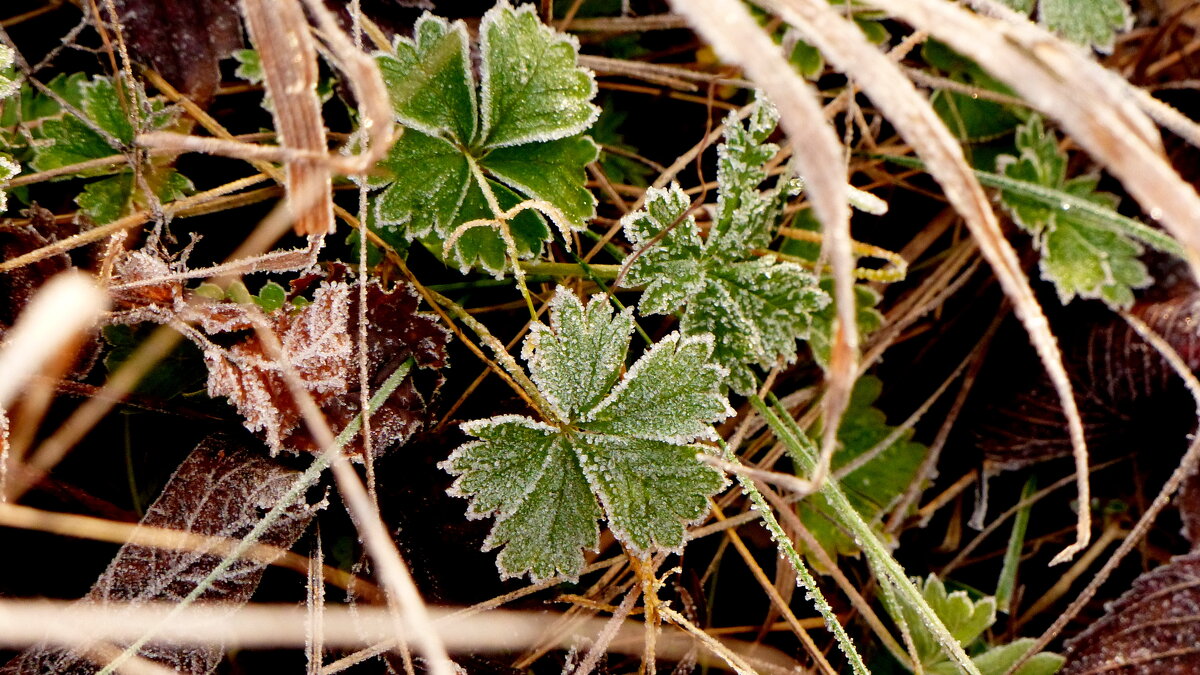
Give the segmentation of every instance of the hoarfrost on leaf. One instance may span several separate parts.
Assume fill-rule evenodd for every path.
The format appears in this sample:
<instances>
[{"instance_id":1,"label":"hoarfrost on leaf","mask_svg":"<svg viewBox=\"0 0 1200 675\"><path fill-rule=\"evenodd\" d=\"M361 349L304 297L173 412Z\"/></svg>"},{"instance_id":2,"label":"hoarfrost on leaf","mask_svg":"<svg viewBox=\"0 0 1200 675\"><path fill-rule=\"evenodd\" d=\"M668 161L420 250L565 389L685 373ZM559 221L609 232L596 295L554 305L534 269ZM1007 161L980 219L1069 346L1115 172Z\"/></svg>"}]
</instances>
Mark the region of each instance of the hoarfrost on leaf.
<instances>
[{"instance_id":1,"label":"hoarfrost on leaf","mask_svg":"<svg viewBox=\"0 0 1200 675\"><path fill-rule=\"evenodd\" d=\"M681 310L681 329L685 335L712 334L715 338L713 358L730 371L728 386L740 394L754 390L756 380L752 365L768 367L781 358L790 362L796 356L796 340L810 336L815 314L829 303L828 295L819 288L816 277L795 263L780 261L771 255L755 256L755 251L768 245L788 194L787 189L758 190L768 175L763 165L776 154L778 147L764 141L775 128L777 113L765 102L755 109L745 127L733 114L726 121L726 138L718 150L718 177L719 193L713 225L706 240L702 238L694 217L688 213L691 202L679 186L648 190L644 208L622 219L626 235L636 247L651 246L632 264L624 282L625 286L647 286L638 306L642 314L665 314Z\"/></svg>"},{"instance_id":2,"label":"hoarfrost on leaf","mask_svg":"<svg viewBox=\"0 0 1200 675\"><path fill-rule=\"evenodd\" d=\"M397 120L408 129L379 164L380 172L368 184L387 188L374 200L377 224L402 231L405 238L420 238L437 255L463 222L500 219L487 196L495 196L498 208L506 210L530 200L548 204L561 213L564 226L579 228L595 214L595 199L585 187L585 166L598 158L598 145L582 134L596 118L599 109L590 102L597 88L590 72L576 65L578 44L541 23L530 5L515 9L503 1L484 15L480 28L480 83L474 81L466 25L426 14L418 21L413 38L397 38L392 52L377 55ZM448 261L464 269L480 266L498 275L506 269L505 246L496 229L482 225L467 231L456 241ZM507 221L516 241L518 257L535 257L552 234L540 215L526 209Z\"/></svg>"},{"instance_id":3,"label":"hoarfrost on leaf","mask_svg":"<svg viewBox=\"0 0 1200 675\"><path fill-rule=\"evenodd\" d=\"M695 439L712 437L711 424L734 413L719 390L726 371L711 361L712 337L673 334L653 346L621 377L634 325L630 310L614 313L604 295L594 296L586 305L561 286L550 303L550 325L535 324L522 349L532 378L558 418L547 423L516 414L464 423L463 430L477 439L460 446L440 466L457 477L450 493L470 499L469 514L474 517L496 516L497 520L484 548L504 547L496 561L504 577L530 573L535 580L556 576L577 577L583 566L582 548L595 548L599 535L597 521L604 517L615 536L632 550L677 549L683 546L684 524L699 519L707 512L707 499L726 484L720 473L697 460Z\"/></svg>"},{"instance_id":4,"label":"hoarfrost on leaf","mask_svg":"<svg viewBox=\"0 0 1200 675\"><path fill-rule=\"evenodd\" d=\"M1077 296L1087 299L1099 299L1115 309L1128 309L1134 302L1133 289L1147 287L1152 281L1145 266L1138 258L1142 251L1141 245L1125 234L1102 225L1075 210L1052 207L1011 191L1004 191L1001 196L1002 202L1017 224L1034 236L1034 246L1042 253L1040 266L1043 278L1054 283L1060 299L1065 304ZM1066 174L1067 155L1059 151L1054 133L1044 130L1041 119L1036 116L1017 131L1016 144L1021 156L1001 156L996 163L1006 176L1093 202L1108 209L1115 209L1118 200L1115 195L1095 191L1099 178L1093 174L1067 179Z\"/></svg>"}]
</instances>

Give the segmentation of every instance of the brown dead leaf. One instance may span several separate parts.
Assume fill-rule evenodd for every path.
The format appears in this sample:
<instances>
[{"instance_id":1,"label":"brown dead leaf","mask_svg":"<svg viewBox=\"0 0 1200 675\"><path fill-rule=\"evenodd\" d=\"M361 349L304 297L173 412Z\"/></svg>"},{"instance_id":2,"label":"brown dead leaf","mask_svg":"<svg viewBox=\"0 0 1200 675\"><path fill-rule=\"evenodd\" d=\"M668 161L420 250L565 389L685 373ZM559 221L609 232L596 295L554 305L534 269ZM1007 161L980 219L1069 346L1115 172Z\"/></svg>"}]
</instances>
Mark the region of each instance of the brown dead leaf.
<instances>
[{"instance_id":1,"label":"brown dead leaf","mask_svg":"<svg viewBox=\"0 0 1200 675\"><path fill-rule=\"evenodd\" d=\"M1129 590L1107 608L1106 615L1065 645L1067 661L1060 675L1119 673L1123 675L1190 675L1200 672L1200 553L1176 557L1169 563L1137 578Z\"/></svg>"},{"instance_id":2,"label":"brown dead leaf","mask_svg":"<svg viewBox=\"0 0 1200 675\"><path fill-rule=\"evenodd\" d=\"M210 102L220 82L219 62L243 45L236 0L115 0L126 43L136 59L151 66L176 88L203 108Z\"/></svg>"},{"instance_id":3,"label":"brown dead leaf","mask_svg":"<svg viewBox=\"0 0 1200 675\"><path fill-rule=\"evenodd\" d=\"M298 472L220 437L210 437L196 447L175 473L140 523L144 525L186 531L194 534L240 539L248 535L265 513L275 506L297 479ZM199 551L163 550L128 544L122 547L82 603L95 605L120 604L135 607L146 603L183 600L221 561L221 556ZM244 558L234 561L198 598L203 601L220 601L227 611L248 602L258 586L266 564ZM0 669L3 675L42 673L95 673L98 669L92 662L69 651L42 646L25 651ZM140 655L184 673L210 673L219 663L225 651L218 645L182 648L153 643L142 649ZM311 504L302 498L286 506L284 513L257 541L287 550L292 547L322 504Z\"/></svg>"}]
</instances>

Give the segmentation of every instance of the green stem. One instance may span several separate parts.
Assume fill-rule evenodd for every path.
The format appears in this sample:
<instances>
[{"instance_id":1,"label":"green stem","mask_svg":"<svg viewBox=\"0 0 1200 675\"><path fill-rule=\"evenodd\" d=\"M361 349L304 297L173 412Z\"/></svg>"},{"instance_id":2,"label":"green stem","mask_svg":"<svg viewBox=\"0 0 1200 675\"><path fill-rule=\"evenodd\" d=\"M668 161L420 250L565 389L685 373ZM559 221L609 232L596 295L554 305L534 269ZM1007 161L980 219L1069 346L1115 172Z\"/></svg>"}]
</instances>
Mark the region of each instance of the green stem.
<instances>
[{"instance_id":1,"label":"green stem","mask_svg":"<svg viewBox=\"0 0 1200 675\"><path fill-rule=\"evenodd\" d=\"M802 558L796 550L791 539L783 529L766 500L750 478L739 473L736 477L743 490L749 497L775 542L796 573L798 581L806 590L810 599L823 618L827 626L834 634L840 648L850 663L855 675L871 675L869 671L831 606L827 602L815 580L812 576ZM723 440L718 440L720 446L724 451L726 461L738 464L738 459L729 449Z\"/></svg>"},{"instance_id":2,"label":"green stem","mask_svg":"<svg viewBox=\"0 0 1200 675\"><path fill-rule=\"evenodd\" d=\"M552 425L560 425L564 423L554 413L555 408L543 397L538 388L529 378L524 370L508 352L503 343L499 340L480 322L472 316L459 304L439 293L429 291L430 297L470 329L490 348L500 365L526 393L542 418Z\"/></svg>"},{"instance_id":3,"label":"green stem","mask_svg":"<svg viewBox=\"0 0 1200 675\"><path fill-rule=\"evenodd\" d=\"M1059 210L1069 210L1078 218L1091 225L1125 234L1156 250L1183 258L1185 254L1183 247L1171 236L1136 220L1121 215L1096 203L1062 191L995 173L978 170L973 170L976 177L982 185L1007 191L1035 201L1047 208ZM925 169L924 163L914 158L885 155L870 155L902 166Z\"/></svg>"},{"instance_id":4,"label":"green stem","mask_svg":"<svg viewBox=\"0 0 1200 675\"><path fill-rule=\"evenodd\" d=\"M340 454L343 447L352 440L361 428L363 414L352 419L337 437L333 445L325 450L293 484L271 509L239 543L164 618L161 625L165 625L192 604L220 578L234 562L244 555L320 477L323 472ZM411 357L398 367L371 398L367 415L376 412L404 380L414 363ZM100 671L99 675L110 675L123 664L139 652L144 645L155 637L156 631L151 630L137 639Z\"/></svg>"},{"instance_id":5,"label":"green stem","mask_svg":"<svg viewBox=\"0 0 1200 675\"><path fill-rule=\"evenodd\" d=\"M611 280L616 278L621 266L613 264L586 264L586 269L583 264L574 263L533 261L521 261L518 266L527 274L539 274L557 277L590 277Z\"/></svg>"},{"instance_id":6,"label":"green stem","mask_svg":"<svg viewBox=\"0 0 1200 675\"><path fill-rule=\"evenodd\" d=\"M890 584L900 599L915 612L949 657L963 670L971 675L980 675L979 670L941 621L871 527L851 504L834 478L828 475L820 488L820 494L824 496L836 514L840 525L850 531L855 541L864 552L881 582ZM779 414L769 408L756 394L750 398L751 404L769 425L779 441L783 443L798 468L810 474L816 468L818 452L789 413L777 400L773 401ZM904 617L896 617L899 622Z\"/></svg>"},{"instance_id":7,"label":"green stem","mask_svg":"<svg viewBox=\"0 0 1200 675\"><path fill-rule=\"evenodd\" d=\"M508 256L520 291L530 313L531 320L537 321L537 313L524 277L524 272L519 262L519 254L505 215L505 211L501 207L480 167L471 154L465 154L469 166L473 176L483 193L497 223L500 236L505 245Z\"/></svg>"}]
</instances>

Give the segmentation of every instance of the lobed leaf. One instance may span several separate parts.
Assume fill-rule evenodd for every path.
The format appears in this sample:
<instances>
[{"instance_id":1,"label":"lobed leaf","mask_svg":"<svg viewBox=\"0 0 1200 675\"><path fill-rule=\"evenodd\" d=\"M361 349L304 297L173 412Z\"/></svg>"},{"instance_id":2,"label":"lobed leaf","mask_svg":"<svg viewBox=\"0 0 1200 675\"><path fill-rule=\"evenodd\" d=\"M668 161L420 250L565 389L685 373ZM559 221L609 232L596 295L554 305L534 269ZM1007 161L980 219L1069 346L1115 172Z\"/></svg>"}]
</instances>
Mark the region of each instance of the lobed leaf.
<instances>
[{"instance_id":1,"label":"lobed leaf","mask_svg":"<svg viewBox=\"0 0 1200 675\"><path fill-rule=\"evenodd\" d=\"M1009 190L1002 190L1001 201L1021 227L1034 235L1035 246L1041 253L1042 277L1053 283L1063 304L1078 296L1086 299L1097 298L1114 308L1127 310L1134 301L1133 289L1145 287L1153 281L1138 258L1142 251L1141 245L1125 233L1104 227L1088 216L1074 212L1067 203L1056 207ZM1021 156L1000 156L997 167L1008 177L1042 186L1112 209L1116 206L1116 196L1095 191L1098 179L1094 176L1066 177L1066 156L1058 150L1054 134L1045 130L1040 118L1035 117L1018 130L1016 142Z\"/></svg>"},{"instance_id":2,"label":"lobed leaf","mask_svg":"<svg viewBox=\"0 0 1200 675\"><path fill-rule=\"evenodd\" d=\"M475 138L477 122L477 108L474 79L471 69L466 26L460 21L450 23L426 12L413 27L413 38L395 37L392 54L378 54L377 59L397 120L408 127L461 144L470 144Z\"/></svg>"},{"instance_id":3,"label":"lobed leaf","mask_svg":"<svg viewBox=\"0 0 1200 675\"><path fill-rule=\"evenodd\" d=\"M528 5L515 10L503 1L484 15L480 28L480 83L475 85L465 24L425 15L418 21L413 39L397 38L392 54L377 55L397 120L408 129L379 164L380 172L367 184L387 188L375 201L376 222L383 227L402 228L405 237L421 239L435 254L464 269L478 266L499 275L513 263L498 230L503 219L517 245L516 257L537 255L552 233L530 203L513 217L502 213L531 200L565 227L580 228L595 212L595 199L585 187L585 167L598 158L598 145L581 134L595 119L599 109L590 102L596 88L591 72L577 66L577 43L542 24ZM473 221L494 221L494 225L458 232L459 225ZM442 244L457 235L453 251L444 252Z\"/></svg>"},{"instance_id":4,"label":"lobed leaf","mask_svg":"<svg viewBox=\"0 0 1200 675\"><path fill-rule=\"evenodd\" d=\"M450 493L470 499L469 514L474 517L493 515L498 518L484 549L503 547L497 562L503 576L576 577L583 566L582 548L595 548L598 538L597 520L605 517L616 538L635 551L678 550L683 544L684 526L707 513L707 498L725 486L723 475L697 460L693 439L712 436L711 423L733 414L720 390L723 371L709 362L712 337L683 338L676 333L650 348L618 382L634 326L629 309L615 314L603 295L596 295L586 305L561 286L550 304L550 325L536 323L522 348L535 384L562 417L552 425L514 414L466 423L462 429L476 439L459 447L439 466L457 476Z\"/></svg>"},{"instance_id":5,"label":"lobed leaf","mask_svg":"<svg viewBox=\"0 0 1200 675\"><path fill-rule=\"evenodd\" d=\"M726 120L726 140L719 148L719 194L714 222L707 240L702 239L696 222L689 212L691 202L677 184L666 190L648 189L644 208L622 219L627 238L644 253L631 265L624 285L646 285L638 309L644 314L675 313L682 307L680 328L685 335L715 335L713 359L729 371L728 385L738 394L753 391L756 379L752 366L771 367L779 358L790 362L796 356L796 340L810 336L814 314L828 303L828 295L817 286L817 278L795 263L779 261L771 255L757 256L756 250L769 244L787 190L759 191L759 187L768 175L762 165L777 153L777 147L764 141L775 128L777 115L768 104L760 104L744 127L734 114Z\"/></svg>"}]
</instances>

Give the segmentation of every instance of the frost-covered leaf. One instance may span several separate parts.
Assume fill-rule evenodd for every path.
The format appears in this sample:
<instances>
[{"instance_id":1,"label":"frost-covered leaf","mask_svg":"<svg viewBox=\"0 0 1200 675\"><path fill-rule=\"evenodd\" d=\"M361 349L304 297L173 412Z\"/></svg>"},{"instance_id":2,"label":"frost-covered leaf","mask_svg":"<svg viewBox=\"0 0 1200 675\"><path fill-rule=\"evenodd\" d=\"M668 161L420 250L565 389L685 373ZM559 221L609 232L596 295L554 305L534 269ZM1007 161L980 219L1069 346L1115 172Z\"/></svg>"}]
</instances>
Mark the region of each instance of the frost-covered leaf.
<instances>
[{"instance_id":1,"label":"frost-covered leaf","mask_svg":"<svg viewBox=\"0 0 1200 675\"><path fill-rule=\"evenodd\" d=\"M599 148L588 136L575 136L553 141L498 148L490 152L479 162L492 176L528 197L549 202L559 208L572 223L582 223L595 212L595 199L579 180L587 165L598 158Z\"/></svg>"},{"instance_id":2,"label":"frost-covered leaf","mask_svg":"<svg viewBox=\"0 0 1200 675\"><path fill-rule=\"evenodd\" d=\"M459 221L457 217L458 211L472 182L468 160L454 143L410 129L395 143L379 166L383 171L378 181L388 185L376 201L377 224L384 226L403 225L411 237L422 237L435 231L443 239L448 238Z\"/></svg>"},{"instance_id":3,"label":"frost-covered leaf","mask_svg":"<svg viewBox=\"0 0 1200 675\"><path fill-rule=\"evenodd\" d=\"M596 88L590 72L577 66L577 43L541 24L529 5L516 10L503 1L485 15L480 26L480 83L474 81L466 26L426 14L418 22L413 39L397 38L393 53L378 55L397 120L408 129L380 164L381 173L368 180L371 187L387 187L374 203L377 224L401 230L407 239L420 238L437 256L461 223L499 217L484 192L492 192L501 211L531 199L549 203L563 215L566 225L579 228L595 213L595 199L585 187L586 165L598 157L598 147L591 139L580 135L594 120L599 109L590 102ZM462 268L480 266L498 275L512 264L496 228L479 227L459 238L447 261ZM552 232L535 212L525 210L507 222L518 244L518 257L537 254Z\"/></svg>"},{"instance_id":4,"label":"frost-covered leaf","mask_svg":"<svg viewBox=\"0 0 1200 675\"><path fill-rule=\"evenodd\" d=\"M20 165L13 161L10 156L0 153L0 183L3 183L11 179L20 173ZM8 209L7 201L7 192L0 188L0 214Z\"/></svg>"},{"instance_id":5,"label":"frost-covered leaf","mask_svg":"<svg viewBox=\"0 0 1200 675\"><path fill-rule=\"evenodd\" d=\"M575 66L578 43L571 37L557 33L539 21L532 5L526 4L515 10L504 1L485 14L480 26L481 68L481 108L483 144L489 147L503 147L559 139L581 133L595 121L600 111L590 102L597 88L591 74Z\"/></svg>"},{"instance_id":6,"label":"frost-covered leaf","mask_svg":"<svg viewBox=\"0 0 1200 675\"><path fill-rule=\"evenodd\" d=\"M510 415L466 423L462 428L477 439L460 447L440 466L457 477L451 493L472 499L468 513L474 517L496 516L497 522L484 548L504 547L497 560L503 576L517 576L529 572L534 579L577 576L584 563L581 548L595 548L599 534L597 520L604 517L615 536L633 550L678 549L683 545L684 525L705 515L708 498L725 484L721 474L696 459L695 439L712 436L711 424L733 413L719 387L725 372L710 362L711 338L671 335L652 347L621 377L633 328L631 309L614 314L604 295L596 295L585 305L561 286L550 304L550 326L536 323L522 350L540 392L552 403L559 418L551 425L522 416Z\"/></svg>"},{"instance_id":7,"label":"frost-covered leaf","mask_svg":"<svg viewBox=\"0 0 1200 675\"><path fill-rule=\"evenodd\" d=\"M857 469L842 478L839 482L849 501L868 523L875 523L909 486L927 450L924 445L911 441L912 431L906 431L892 444ZM872 375L857 379L850 401L839 428L838 437L841 447L833 457L832 467L835 472L858 459L888 437L895 429L887 424L886 415L872 405L882 391L882 382ZM824 496L817 494L806 499L797 506L801 520L834 561L840 555L857 555L860 549L852 537L837 524L836 512ZM810 564L823 573L828 573L813 554L806 552ZM935 642L932 650L941 654Z\"/></svg>"},{"instance_id":8,"label":"frost-covered leaf","mask_svg":"<svg viewBox=\"0 0 1200 675\"><path fill-rule=\"evenodd\" d=\"M469 229L459 237L448 261L463 271L479 267L499 277L506 268L506 247L499 233L492 227L482 226ZM542 252L543 244L551 235L544 220L533 211L523 211L510 220L508 224L520 259L535 258ZM492 213L485 196L477 184L472 182L455 218L464 222L472 220L490 218ZM488 178L487 183L501 208L507 210L523 200L521 196L503 185ZM444 247L442 238L433 233L421 240L432 250L440 253Z\"/></svg>"},{"instance_id":9,"label":"frost-covered leaf","mask_svg":"<svg viewBox=\"0 0 1200 675\"><path fill-rule=\"evenodd\" d=\"M343 282L326 283L317 289L311 303L299 308L283 305L268 316L293 368L335 430L344 427L359 411L357 331L357 294L352 286ZM226 349L206 344L204 357L209 369L208 389L211 396L226 396L244 418L246 428L264 435L273 453L282 449L316 451L320 450L301 425L302 416L284 381L281 366L267 355L258 337L251 335ZM407 288L389 293L374 285L368 287L368 362L373 384L411 356L420 367L437 368L444 366L446 334L432 318L416 313L417 297ZM372 416L372 447L378 454L408 437L424 424L425 401L412 376ZM437 377L433 389L441 385Z\"/></svg>"},{"instance_id":10,"label":"frost-covered leaf","mask_svg":"<svg viewBox=\"0 0 1200 675\"><path fill-rule=\"evenodd\" d=\"M1200 554L1193 553L1175 558L1168 563L1138 577L1121 597L1108 605L1104 616L1066 644L1065 652L1067 661L1062 671L1064 675L1105 672L1133 673L1138 675L1179 674L1200 672L1200 652L1196 649L1200 636Z\"/></svg>"},{"instance_id":11,"label":"frost-covered leaf","mask_svg":"<svg viewBox=\"0 0 1200 675\"><path fill-rule=\"evenodd\" d=\"M682 305L681 328L686 335L712 334L715 338L713 357L730 371L729 386L738 393L751 392L755 385L754 365L769 367L780 358L790 361L796 357L796 340L809 337L814 314L828 303L828 296L817 286L817 278L795 263L778 261L771 255L756 256L753 251L769 243L786 194L785 190L759 191L766 174L763 164L774 155L778 147L763 142L774 128L777 117L772 107L760 104L745 127L734 116L727 120L726 142L719 148L718 180L719 194L714 222L707 239L703 239L693 216L687 214L691 203L680 187L648 190L644 208L623 218L626 235L636 248L644 247L663 231L668 232L636 260L626 276L626 286L646 285L638 309L644 314L676 312Z\"/></svg>"},{"instance_id":12,"label":"frost-covered leaf","mask_svg":"<svg viewBox=\"0 0 1200 675\"><path fill-rule=\"evenodd\" d=\"M15 57L15 51L11 48L5 45L0 45L0 99L6 98L19 90L20 86L19 78L13 69L13 65Z\"/></svg>"},{"instance_id":13,"label":"frost-covered leaf","mask_svg":"<svg viewBox=\"0 0 1200 675\"><path fill-rule=\"evenodd\" d=\"M942 580L932 573L922 582L918 582L925 600L952 636L961 646L966 647L977 641L996 619L996 600L989 596L974 601L965 591L947 592ZM962 670L947 658L929 629L912 610L904 608L905 619L924 670L932 675L955 675ZM1011 643L999 646L986 646L984 650L972 656L972 660L982 675L1002 675L1033 646L1034 639L1019 639ZM1038 653L1016 671L1016 675L1053 675L1063 663L1063 657L1050 653Z\"/></svg>"},{"instance_id":14,"label":"frost-covered leaf","mask_svg":"<svg viewBox=\"0 0 1200 675\"><path fill-rule=\"evenodd\" d=\"M1117 309L1128 309L1133 303L1133 289L1146 287L1153 281L1138 258L1142 251L1141 245L1123 233L1103 227L1091 219L1073 212L1068 206L1053 208L1011 191L1003 191L1002 202L1018 224L1033 235L1035 247L1042 253L1041 268L1043 278L1053 282L1064 305L1076 296L1087 299L1096 298ZM1066 156L1058 150L1054 134L1045 130L1040 119L1036 117L1017 131L1017 147L1021 156L1001 156L997 165L1007 177L1059 191L1076 198L1088 200L1109 209L1115 209L1118 200L1114 195L1095 191L1098 179L1091 175L1066 178Z\"/></svg>"},{"instance_id":15,"label":"frost-covered leaf","mask_svg":"<svg viewBox=\"0 0 1200 675\"><path fill-rule=\"evenodd\" d=\"M379 54L376 59L382 73L397 120L408 127L432 135L442 136L461 145L470 144L475 138L477 123L476 87L470 61L467 30L461 21L450 23L426 13L418 21L413 30L413 38L396 37L392 54Z\"/></svg>"},{"instance_id":16,"label":"frost-covered leaf","mask_svg":"<svg viewBox=\"0 0 1200 675\"><path fill-rule=\"evenodd\" d=\"M1128 4L1123 0L1038 0L1038 21L1069 40L1085 46L1089 46L1106 53L1112 50L1116 32L1130 28L1132 17ZM1001 0L1008 6L1019 12L1028 13L1033 9L1034 0Z\"/></svg>"},{"instance_id":17,"label":"frost-covered leaf","mask_svg":"<svg viewBox=\"0 0 1200 675\"><path fill-rule=\"evenodd\" d=\"M236 284L225 290L210 284L194 290L184 289L178 281L140 285L113 294L118 310L112 321L121 323L182 321L194 324L209 334L234 333L236 339L222 338L220 343L189 333L203 352L210 396L225 396L243 417L246 428L262 434L271 450L314 451L320 450L301 423L302 416L287 387L282 366L273 359L252 329L248 313L255 303L269 309L266 319L279 340L290 365L333 428L340 430L359 414L358 294L354 285L341 280L346 270L335 265L326 281L314 273L293 282L291 301L277 284L267 283L256 296ZM422 427L426 421L426 397L435 394L443 381L439 371L446 365L445 345L449 335L432 316L418 312L418 297L412 289L402 285L390 293L375 283L367 285L367 355L369 385L377 386L409 357L421 370L414 370L372 416L372 451L380 455ZM171 263L146 250L129 253L116 264L115 282L122 283L144 282L187 269L179 262ZM312 290L311 302L296 302L307 290ZM361 440L354 440L351 451L361 453Z\"/></svg>"},{"instance_id":18,"label":"frost-covered leaf","mask_svg":"<svg viewBox=\"0 0 1200 675\"><path fill-rule=\"evenodd\" d=\"M190 453L141 520L141 525L237 540L247 536L263 516L280 502L298 477L298 472L220 437L209 437ZM218 566L223 557L204 550L174 550L125 544L81 603L89 605L125 606L134 609L152 602L178 603ZM250 558L238 558L198 598L232 612L252 598L267 564ZM7 675L34 673L91 674L98 670L91 660L63 650L41 644L20 654L0 670ZM156 643L142 648L138 654L182 673L208 673L217 667L225 653L220 645L184 646ZM321 504L310 504L302 498L286 505L282 515L258 538L259 542L288 550L304 531Z\"/></svg>"}]
</instances>

